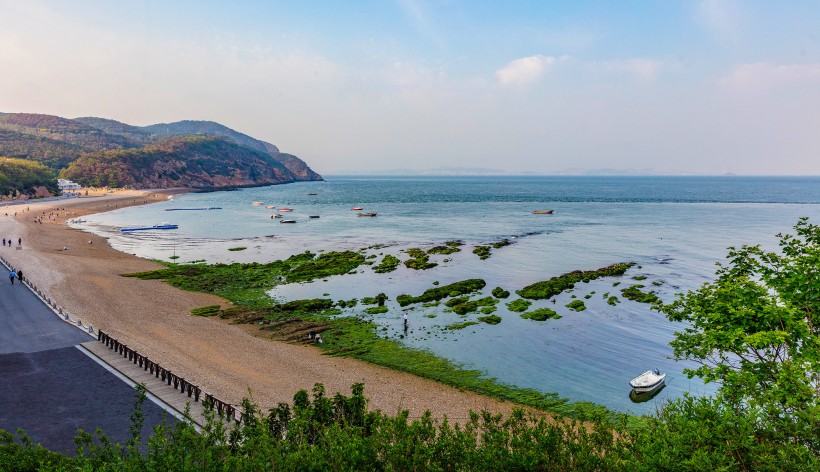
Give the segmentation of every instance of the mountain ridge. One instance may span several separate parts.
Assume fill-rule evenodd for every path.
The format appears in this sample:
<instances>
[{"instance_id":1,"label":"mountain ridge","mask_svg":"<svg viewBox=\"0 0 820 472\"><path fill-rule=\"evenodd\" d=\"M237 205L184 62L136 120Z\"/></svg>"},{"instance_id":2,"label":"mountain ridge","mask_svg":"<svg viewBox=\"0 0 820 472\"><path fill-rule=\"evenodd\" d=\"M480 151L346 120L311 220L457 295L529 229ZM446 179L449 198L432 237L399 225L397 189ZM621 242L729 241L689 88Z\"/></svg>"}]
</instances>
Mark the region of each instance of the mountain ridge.
<instances>
[{"instance_id":1,"label":"mountain ridge","mask_svg":"<svg viewBox=\"0 0 820 472\"><path fill-rule=\"evenodd\" d=\"M140 127L105 118L85 117L70 119L52 115L0 112L0 155L41 162L66 177L85 185L100 185L162 188L171 186L210 189L244 186L256 186L303 181L324 180L296 155L283 153L273 144L259 140L213 121L186 120Z\"/></svg>"}]
</instances>

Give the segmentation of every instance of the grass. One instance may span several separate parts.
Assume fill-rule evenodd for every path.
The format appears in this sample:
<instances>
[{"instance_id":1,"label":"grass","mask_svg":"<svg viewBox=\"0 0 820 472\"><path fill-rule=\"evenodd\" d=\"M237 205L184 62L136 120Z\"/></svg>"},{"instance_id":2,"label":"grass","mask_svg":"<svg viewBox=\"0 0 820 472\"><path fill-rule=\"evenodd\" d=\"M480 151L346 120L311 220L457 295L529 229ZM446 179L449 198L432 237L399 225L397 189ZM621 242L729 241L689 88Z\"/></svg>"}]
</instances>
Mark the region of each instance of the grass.
<instances>
[{"instance_id":1,"label":"grass","mask_svg":"<svg viewBox=\"0 0 820 472\"><path fill-rule=\"evenodd\" d=\"M211 305L203 307L200 308L192 309L190 313L195 316L199 316L208 317L217 315L222 308L218 305Z\"/></svg>"},{"instance_id":2,"label":"grass","mask_svg":"<svg viewBox=\"0 0 820 472\"><path fill-rule=\"evenodd\" d=\"M562 317L555 312L555 311L548 308L541 308L529 312L523 313L519 316L524 319L529 319L537 321L545 321L549 319L559 319Z\"/></svg>"},{"instance_id":3,"label":"grass","mask_svg":"<svg viewBox=\"0 0 820 472\"><path fill-rule=\"evenodd\" d=\"M586 282L603 277L623 275L635 263L618 263L591 271L575 271L532 284L515 292L523 298L532 299L548 299L565 291L574 288L575 284L579 282Z\"/></svg>"},{"instance_id":4,"label":"grass","mask_svg":"<svg viewBox=\"0 0 820 472\"><path fill-rule=\"evenodd\" d=\"M531 306L532 302L528 300L522 299L518 299L507 303L506 305L509 310L515 312L520 312L518 313L525 312Z\"/></svg>"}]
</instances>

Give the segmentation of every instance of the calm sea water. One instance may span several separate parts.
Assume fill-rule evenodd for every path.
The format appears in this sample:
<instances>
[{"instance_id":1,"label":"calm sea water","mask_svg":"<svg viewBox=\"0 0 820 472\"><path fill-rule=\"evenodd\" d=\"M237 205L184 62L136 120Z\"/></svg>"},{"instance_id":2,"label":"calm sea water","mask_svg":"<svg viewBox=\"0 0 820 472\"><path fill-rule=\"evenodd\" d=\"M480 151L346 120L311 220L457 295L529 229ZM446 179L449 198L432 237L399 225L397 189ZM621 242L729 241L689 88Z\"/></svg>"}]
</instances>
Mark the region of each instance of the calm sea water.
<instances>
[{"instance_id":1,"label":"calm sea water","mask_svg":"<svg viewBox=\"0 0 820 472\"><path fill-rule=\"evenodd\" d=\"M687 391L707 395L716 389L680 373L689 364L672 360L669 342L681 327L641 304L626 300L614 307L605 303L604 294L620 295L620 288L636 282L630 277L645 276L643 283L669 302L677 292L694 288L711 279L728 246L759 243L774 250L777 232L788 232L801 215L820 221L820 178L676 177L329 177L327 182L311 182L234 191L179 195L172 201L96 214L77 226L108 237L115 248L144 257L166 260L224 262L270 261L306 251L370 248L367 255L393 254L404 260L403 250L412 247L426 248L457 238L466 244L464 252L448 256L431 256L439 266L422 272L401 267L391 274L375 274L367 265L350 274L312 283L278 286L270 295L283 300L329 296L338 300L386 294L393 300L401 293L419 294L437 281L445 284L473 277L485 278L488 292L498 285L511 291L576 269L591 270L617 262L633 261L638 264L621 279L598 279L557 297L556 303L537 301L532 308L551 307L564 317L544 322L525 320L499 303L497 313L504 320L496 326L480 324L452 332L442 328L451 323L475 319L478 315L459 316L441 307L416 307L409 313L411 330L403 337L400 307L389 301L390 313L373 317L382 334L431 352L506 383L551 392L576 401L593 401L623 412L651 413L661 399L678 397ZM629 399L628 379L655 366L668 373L667 387L650 402L634 403ZM471 252L472 246L507 239L515 242L482 261ZM163 222L178 223L179 230L120 234L119 227L152 225ZM285 216L297 224L280 224L270 216L283 206L295 208ZM585 301L588 310L577 313L564 307L574 296ZM353 207L379 213L376 218L358 218ZM223 207L212 211L164 211L171 208ZM555 209L554 215L532 215L534 209ZM363 316L361 305L345 314Z\"/></svg>"}]
</instances>

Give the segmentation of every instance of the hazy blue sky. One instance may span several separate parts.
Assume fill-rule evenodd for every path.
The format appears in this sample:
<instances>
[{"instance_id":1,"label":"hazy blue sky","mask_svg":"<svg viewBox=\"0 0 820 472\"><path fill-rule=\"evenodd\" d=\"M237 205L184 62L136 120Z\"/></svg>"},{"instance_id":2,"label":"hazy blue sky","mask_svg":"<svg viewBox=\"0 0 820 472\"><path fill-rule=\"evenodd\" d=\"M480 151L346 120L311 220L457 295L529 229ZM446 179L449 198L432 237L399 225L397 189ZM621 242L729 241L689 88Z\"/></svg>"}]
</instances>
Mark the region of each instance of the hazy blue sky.
<instances>
[{"instance_id":1,"label":"hazy blue sky","mask_svg":"<svg viewBox=\"0 0 820 472\"><path fill-rule=\"evenodd\" d=\"M303 158L320 173L457 166L551 173L568 169L650 169L661 172L820 175L820 1L641 1L597 2L415 1L256 2L248 1L76 1L0 0L0 111L48 113L68 117L101 116L139 125L188 119L213 120L272 143Z\"/></svg>"}]
</instances>

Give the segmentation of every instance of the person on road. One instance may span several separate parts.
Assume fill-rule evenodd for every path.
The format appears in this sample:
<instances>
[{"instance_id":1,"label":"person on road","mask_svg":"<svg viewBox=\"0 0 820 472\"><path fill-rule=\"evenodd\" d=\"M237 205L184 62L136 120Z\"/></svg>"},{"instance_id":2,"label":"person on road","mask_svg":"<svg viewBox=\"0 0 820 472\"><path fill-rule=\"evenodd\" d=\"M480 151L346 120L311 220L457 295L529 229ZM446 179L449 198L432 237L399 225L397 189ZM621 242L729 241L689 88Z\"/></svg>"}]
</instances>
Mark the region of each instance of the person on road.
<instances>
[{"instance_id":1,"label":"person on road","mask_svg":"<svg viewBox=\"0 0 820 472\"><path fill-rule=\"evenodd\" d=\"M16 273L13 269L12 269L9 274L10 283L13 285L17 274Z\"/></svg>"},{"instance_id":2,"label":"person on road","mask_svg":"<svg viewBox=\"0 0 820 472\"><path fill-rule=\"evenodd\" d=\"M22 270L18 270L17 273L17 279L21 284L23 281L23 272Z\"/></svg>"}]
</instances>

